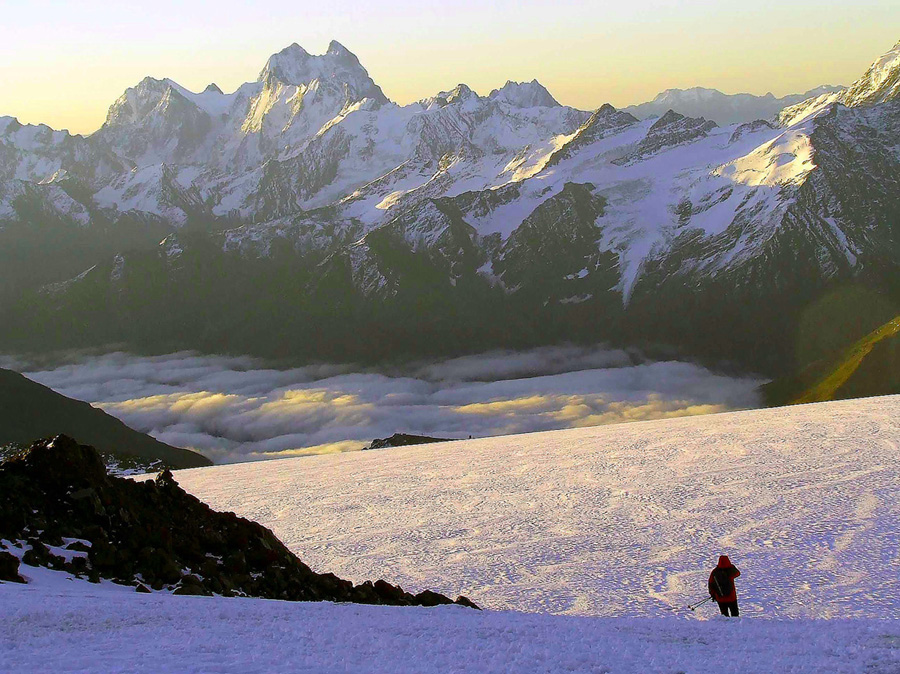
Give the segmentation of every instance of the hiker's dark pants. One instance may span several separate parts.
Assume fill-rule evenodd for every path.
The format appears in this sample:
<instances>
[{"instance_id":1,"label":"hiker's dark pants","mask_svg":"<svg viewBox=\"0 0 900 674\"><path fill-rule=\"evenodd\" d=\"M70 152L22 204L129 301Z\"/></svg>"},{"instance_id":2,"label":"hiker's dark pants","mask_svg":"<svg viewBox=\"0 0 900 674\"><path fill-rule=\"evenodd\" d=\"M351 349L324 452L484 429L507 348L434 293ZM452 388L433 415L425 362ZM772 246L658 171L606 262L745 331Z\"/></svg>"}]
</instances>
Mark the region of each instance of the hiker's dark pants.
<instances>
[{"instance_id":1,"label":"hiker's dark pants","mask_svg":"<svg viewBox=\"0 0 900 674\"><path fill-rule=\"evenodd\" d=\"M723 616L729 616L730 611L730 616L735 617L739 616L738 604L736 600L732 602L718 602L719 607L721 612Z\"/></svg>"}]
</instances>

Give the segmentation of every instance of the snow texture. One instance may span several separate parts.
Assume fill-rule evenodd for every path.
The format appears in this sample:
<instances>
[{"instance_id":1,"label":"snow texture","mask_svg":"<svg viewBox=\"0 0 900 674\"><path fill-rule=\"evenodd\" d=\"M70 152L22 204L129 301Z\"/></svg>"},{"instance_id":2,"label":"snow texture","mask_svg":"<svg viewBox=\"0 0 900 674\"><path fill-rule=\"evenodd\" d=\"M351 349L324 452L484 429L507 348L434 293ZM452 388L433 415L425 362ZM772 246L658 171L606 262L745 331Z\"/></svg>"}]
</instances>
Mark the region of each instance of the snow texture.
<instances>
[{"instance_id":1,"label":"snow texture","mask_svg":"<svg viewBox=\"0 0 900 674\"><path fill-rule=\"evenodd\" d=\"M232 672L248 674L282 671L313 674L368 673L478 672L484 674L515 672L654 673L814 672L892 674L900 669L900 625L895 621L856 620L814 621L682 621L670 619L609 619L532 615L508 612L479 612L458 607L402 608L196 597L177 597L110 591L74 583L45 589L0 584L0 668L10 674L22 672Z\"/></svg>"},{"instance_id":2,"label":"snow texture","mask_svg":"<svg viewBox=\"0 0 900 674\"><path fill-rule=\"evenodd\" d=\"M659 617L705 594L706 575L720 553L729 554L743 573L737 585L743 614L750 617L831 618L900 616L900 559L898 553L900 510L900 396L472 440L399 449L232 465L178 472L181 485L216 509L229 510L264 524L315 570L329 570L356 582L381 575L406 587L465 594L486 608L582 615Z\"/></svg>"},{"instance_id":3,"label":"snow texture","mask_svg":"<svg viewBox=\"0 0 900 674\"><path fill-rule=\"evenodd\" d=\"M879 398L330 456L178 471L179 483L217 508L231 508L270 526L311 565L355 577L381 575L417 589L426 585L468 594L490 610L400 608L140 594L106 582L94 586L55 571L22 566L29 585L0 584L0 661L3 671L138 672L597 672L823 672L894 674L900 670L898 540L899 396ZM684 605L705 595L706 574L720 552L730 553L743 572L737 583L743 618L721 619L708 604L691 613Z\"/></svg>"}]
</instances>

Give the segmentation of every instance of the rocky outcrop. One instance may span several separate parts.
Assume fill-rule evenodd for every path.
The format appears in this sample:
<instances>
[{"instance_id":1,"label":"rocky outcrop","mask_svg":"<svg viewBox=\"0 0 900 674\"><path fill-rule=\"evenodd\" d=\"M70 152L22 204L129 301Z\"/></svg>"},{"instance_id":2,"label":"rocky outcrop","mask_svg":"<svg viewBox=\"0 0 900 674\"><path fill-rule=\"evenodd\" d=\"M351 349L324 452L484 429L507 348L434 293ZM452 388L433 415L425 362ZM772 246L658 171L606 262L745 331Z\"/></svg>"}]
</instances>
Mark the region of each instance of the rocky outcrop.
<instances>
[{"instance_id":1,"label":"rocky outcrop","mask_svg":"<svg viewBox=\"0 0 900 674\"><path fill-rule=\"evenodd\" d=\"M689 143L707 136L711 130L717 127L716 123L702 118L690 118L669 110L651 126L645 138L637 145L633 151L625 156L613 161L616 165L628 165L646 159L672 147Z\"/></svg>"},{"instance_id":2,"label":"rocky outcrop","mask_svg":"<svg viewBox=\"0 0 900 674\"><path fill-rule=\"evenodd\" d=\"M590 116L587 122L579 128L572 139L550 157L546 167L551 167L577 153L581 149L606 137L615 134L639 122L637 118L626 112L619 111L610 104L604 104Z\"/></svg>"},{"instance_id":3,"label":"rocky outcrop","mask_svg":"<svg viewBox=\"0 0 900 674\"><path fill-rule=\"evenodd\" d=\"M20 561L17 557L8 552L0 551L0 581L16 582L23 583L25 582L18 573Z\"/></svg>"},{"instance_id":4,"label":"rocky outcrop","mask_svg":"<svg viewBox=\"0 0 900 674\"><path fill-rule=\"evenodd\" d=\"M374 439L366 449L379 449L442 442L448 441L448 439L438 438L400 433L396 433L387 438Z\"/></svg>"},{"instance_id":5,"label":"rocky outcrop","mask_svg":"<svg viewBox=\"0 0 900 674\"><path fill-rule=\"evenodd\" d=\"M751 134L766 130L773 130L776 128L774 124L764 119L759 119L739 125L732 134L729 140L729 144L734 143Z\"/></svg>"},{"instance_id":6,"label":"rocky outcrop","mask_svg":"<svg viewBox=\"0 0 900 674\"><path fill-rule=\"evenodd\" d=\"M416 596L382 580L355 585L330 573L314 573L265 527L230 513L218 513L180 488L170 471L164 471L153 481L137 482L108 475L97 451L64 435L34 443L29 450L0 463L0 539L24 551L23 564L63 570L96 582L102 577L143 590L170 590L173 594L243 596L299 601L333 601L396 605L431 605L453 603L449 598L426 590ZM16 574L12 564L0 557L0 574ZM469 600L461 596L455 603L473 607Z\"/></svg>"}]
</instances>

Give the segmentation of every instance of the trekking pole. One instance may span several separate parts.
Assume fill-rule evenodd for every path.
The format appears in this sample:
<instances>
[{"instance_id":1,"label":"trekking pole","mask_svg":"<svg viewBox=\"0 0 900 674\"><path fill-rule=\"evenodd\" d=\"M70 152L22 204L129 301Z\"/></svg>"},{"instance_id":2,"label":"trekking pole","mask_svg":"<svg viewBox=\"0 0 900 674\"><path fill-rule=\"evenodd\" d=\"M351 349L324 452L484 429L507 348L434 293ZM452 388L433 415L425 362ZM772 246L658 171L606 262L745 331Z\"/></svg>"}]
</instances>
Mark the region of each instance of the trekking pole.
<instances>
[{"instance_id":1,"label":"trekking pole","mask_svg":"<svg viewBox=\"0 0 900 674\"><path fill-rule=\"evenodd\" d=\"M689 609L693 611L698 607L703 604L711 600L712 598L713 597L708 597L703 600L695 604L691 605L688 606Z\"/></svg>"}]
</instances>

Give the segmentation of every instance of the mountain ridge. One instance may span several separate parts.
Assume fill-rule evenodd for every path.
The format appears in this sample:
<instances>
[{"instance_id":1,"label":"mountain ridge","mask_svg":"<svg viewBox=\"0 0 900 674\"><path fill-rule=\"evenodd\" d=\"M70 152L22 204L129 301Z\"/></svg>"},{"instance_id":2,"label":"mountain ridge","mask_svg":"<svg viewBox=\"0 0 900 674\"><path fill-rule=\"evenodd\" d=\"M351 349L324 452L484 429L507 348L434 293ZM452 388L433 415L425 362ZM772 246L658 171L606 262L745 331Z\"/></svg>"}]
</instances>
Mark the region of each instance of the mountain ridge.
<instances>
[{"instance_id":1,"label":"mountain ridge","mask_svg":"<svg viewBox=\"0 0 900 674\"><path fill-rule=\"evenodd\" d=\"M12 444L26 446L41 438L51 437L61 433L77 434L105 453L145 461L161 461L172 468L187 468L212 465L211 461L194 451L173 447L132 429L105 412L86 403L65 397L13 371L0 368L0 445Z\"/></svg>"},{"instance_id":2,"label":"mountain ridge","mask_svg":"<svg viewBox=\"0 0 900 674\"><path fill-rule=\"evenodd\" d=\"M78 141L35 132L0 131L0 242L34 257L12 256L7 305L18 320L5 348L19 348L29 334L55 344L137 343L143 348L231 349L307 357L374 358L383 349L360 335L396 331L394 347L410 353L517 346L565 340L667 345L688 356L730 360L774 372L793 359L787 340L805 306L834 284L863 281L876 293L897 297L896 270L900 254L890 235L900 166L894 142L900 110L891 100L871 99L893 74L890 52L852 86L851 106L827 104L789 124L764 121L726 125L670 110L645 121L605 104L592 114L561 105L537 82L511 83L482 97L463 84L405 107L383 100L356 57L336 43L321 57L292 45L270 59L258 80L229 93L193 94L166 80L145 79L113 105L110 125ZM73 325L63 337L45 324L60 315ZM744 337L723 342L723 317ZM541 242L567 239L550 254L541 251ZM754 309L745 312L728 299L738 297Z\"/></svg>"},{"instance_id":3,"label":"mountain ridge","mask_svg":"<svg viewBox=\"0 0 900 674\"><path fill-rule=\"evenodd\" d=\"M695 87L684 89L671 88L661 92L651 101L625 107L623 111L630 113L641 119L653 116L660 116L670 109L689 117L705 116L722 125L745 123L760 119L772 119L784 108L812 98L842 90L844 86L822 85L806 92L776 97L770 92L761 96L747 93L727 94L715 88Z\"/></svg>"}]
</instances>

